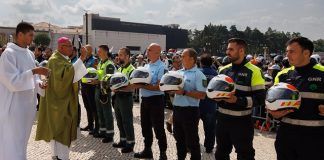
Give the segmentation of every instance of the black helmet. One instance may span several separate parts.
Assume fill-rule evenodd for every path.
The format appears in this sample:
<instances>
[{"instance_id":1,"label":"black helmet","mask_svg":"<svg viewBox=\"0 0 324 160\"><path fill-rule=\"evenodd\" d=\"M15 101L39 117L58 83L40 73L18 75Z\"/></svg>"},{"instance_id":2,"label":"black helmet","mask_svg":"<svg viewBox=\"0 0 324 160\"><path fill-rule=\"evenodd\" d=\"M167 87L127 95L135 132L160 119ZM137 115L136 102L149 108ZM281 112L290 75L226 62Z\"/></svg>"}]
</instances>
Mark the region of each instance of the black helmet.
<instances>
[{"instance_id":1,"label":"black helmet","mask_svg":"<svg viewBox=\"0 0 324 160\"><path fill-rule=\"evenodd\" d=\"M217 57L216 60L220 63L222 63L223 59L223 57Z\"/></svg>"},{"instance_id":2,"label":"black helmet","mask_svg":"<svg viewBox=\"0 0 324 160\"><path fill-rule=\"evenodd\" d=\"M287 57L286 57L282 60L281 64L282 62L282 66L286 67L284 68L289 68L290 66L289 62Z\"/></svg>"},{"instance_id":3,"label":"black helmet","mask_svg":"<svg viewBox=\"0 0 324 160\"><path fill-rule=\"evenodd\" d=\"M274 57L274 60L276 64L280 64L284 58L282 55L278 55Z\"/></svg>"},{"instance_id":4,"label":"black helmet","mask_svg":"<svg viewBox=\"0 0 324 160\"><path fill-rule=\"evenodd\" d=\"M277 56L279 56L275 53L270 53L270 57L273 59Z\"/></svg>"},{"instance_id":5,"label":"black helmet","mask_svg":"<svg viewBox=\"0 0 324 160\"><path fill-rule=\"evenodd\" d=\"M231 61L229 57L227 56L225 56L222 61L222 65L224 65L224 66L230 63L231 63Z\"/></svg>"}]
</instances>

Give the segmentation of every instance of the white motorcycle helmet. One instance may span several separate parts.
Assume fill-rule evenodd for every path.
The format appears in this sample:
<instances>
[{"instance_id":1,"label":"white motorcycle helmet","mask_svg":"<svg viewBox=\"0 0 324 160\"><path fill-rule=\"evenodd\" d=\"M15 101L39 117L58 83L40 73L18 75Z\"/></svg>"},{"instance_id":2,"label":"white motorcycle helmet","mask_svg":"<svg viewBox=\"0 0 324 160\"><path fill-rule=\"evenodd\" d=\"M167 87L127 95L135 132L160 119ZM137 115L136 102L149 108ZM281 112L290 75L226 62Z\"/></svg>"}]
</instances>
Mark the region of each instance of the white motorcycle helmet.
<instances>
[{"instance_id":1,"label":"white motorcycle helmet","mask_svg":"<svg viewBox=\"0 0 324 160\"><path fill-rule=\"evenodd\" d=\"M313 54L313 56L312 54L310 58L314 59L317 63L320 63L321 61L321 56L317 54Z\"/></svg>"},{"instance_id":2,"label":"white motorcycle helmet","mask_svg":"<svg viewBox=\"0 0 324 160\"><path fill-rule=\"evenodd\" d=\"M232 78L223 74L220 74L211 79L207 87L206 93L209 98L214 99L229 98L231 94L235 92L235 84Z\"/></svg>"},{"instance_id":3,"label":"white motorcycle helmet","mask_svg":"<svg viewBox=\"0 0 324 160\"><path fill-rule=\"evenodd\" d=\"M246 56L246 60L251 61L253 58L253 56L249 54Z\"/></svg>"},{"instance_id":4,"label":"white motorcycle helmet","mask_svg":"<svg viewBox=\"0 0 324 160\"><path fill-rule=\"evenodd\" d=\"M110 83L109 83L111 90L115 90L128 85L129 83L128 78L125 74L118 72L114 74L110 77Z\"/></svg>"},{"instance_id":5,"label":"white motorcycle helmet","mask_svg":"<svg viewBox=\"0 0 324 160\"><path fill-rule=\"evenodd\" d=\"M287 83L278 83L273 86L267 91L266 100L266 108L273 111L287 109L297 109L300 107L301 99L301 95L300 95L298 90L294 86Z\"/></svg>"},{"instance_id":6,"label":"white motorcycle helmet","mask_svg":"<svg viewBox=\"0 0 324 160\"><path fill-rule=\"evenodd\" d=\"M161 91L175 91L180 89L178 88L183 88L184 86L184 79L182 75L179 72L175 71L169 71L169 72L163 75L160 82L159 87Z\"/></svg>"},{"instance_id":7,"label":"white motorcycle helmet","mask_svg":"<svg viewBox=\"0 0 324 160\"><path fill-rule=\"evenodd\" d=\"M82 83L89 83L93 80L97 80L98 78L98 73L96 69L91 67L89 68L87 68L88 73L81 79Z\"/></svg>"},{"instance_id":8,"label":"white motorcycle helmet","mask_svg":"<svg viewBox=\"0 0 324 160\"><path fill-rule=\"evenodd\" d=\"M134 70L130 76L130 84L150 84L151 82L152 77L150 71L146 68L142 67L138 67L138 68Z\"/></svg>"}]
</instances>

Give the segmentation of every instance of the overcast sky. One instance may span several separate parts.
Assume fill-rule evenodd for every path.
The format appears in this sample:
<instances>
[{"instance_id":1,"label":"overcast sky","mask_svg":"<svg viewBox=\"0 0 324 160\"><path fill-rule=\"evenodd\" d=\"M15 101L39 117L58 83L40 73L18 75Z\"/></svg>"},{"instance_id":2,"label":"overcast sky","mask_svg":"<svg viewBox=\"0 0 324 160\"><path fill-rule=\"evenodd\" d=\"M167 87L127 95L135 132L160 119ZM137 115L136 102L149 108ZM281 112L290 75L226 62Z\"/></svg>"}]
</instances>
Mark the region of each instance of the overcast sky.
<instances>
[{"instance_id":1,"label":"overcast sky","mask_svg":"<svg viewBox=\"0 0 324 160\"><path fill-rule=\"evenodd\" d=\"M324 39L324 0L228 0L1 0L0 11L0 26L15 26L19 21L23 20L36 23L43 21L62 26L75 25L82 25L82 15L85 9L92 13L98 13L102 16L106 16L119 18L123 21L158 24L164 25L173 23L180 24L180 28L191 29L202 29L204 25L211 23L216 24L222 24L228 26L235 25L240 29L244 29L249 25L252 29L256 27L263 32L269 27L280 31L299 32L303 35L315 41L320 38Z\"/></svg>"}]
</instances>

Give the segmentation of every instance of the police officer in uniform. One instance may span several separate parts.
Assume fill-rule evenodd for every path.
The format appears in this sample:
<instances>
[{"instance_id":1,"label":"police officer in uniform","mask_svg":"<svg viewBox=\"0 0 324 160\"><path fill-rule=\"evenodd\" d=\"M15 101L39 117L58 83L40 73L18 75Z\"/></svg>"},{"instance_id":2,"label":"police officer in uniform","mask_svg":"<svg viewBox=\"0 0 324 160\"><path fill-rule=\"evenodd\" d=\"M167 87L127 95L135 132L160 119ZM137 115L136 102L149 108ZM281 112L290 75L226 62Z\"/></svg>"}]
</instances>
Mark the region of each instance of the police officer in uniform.
<instances>
[{"instance_id":1,"label":"police officer in uniform","mask_svg":"<svg viewBox=\"0 0 324 160\"><path fill-rule=\"evenodd\" d=\"M269 111L273 116L275 118L280 118L281 122L276 137L275 146L278 160L324 160L324 154L323 150L324 146L324 67L321 65L310 61L310 56L312 55L314 48L313 42L304 37L298 37L292 39L287 42L286 55L292 67L285 69L278 73L277 77L275 79L275 83L283 82L288 83L296 87L299 91L301 95L301 100L300 109L296 110Z\"/></svg>"},{"instance_id":2,"label":"police officer in uniform","mask_svg":"<svg viewBox=\"0 0 324 160\"><path fill-rule=\"evenodd\" d=\"M93 81L92 84L96 85L95 93L95 97L97 113L99 122L99 132L100 136L104 138L102 141L104 143L108 143L113 141L114 131L114 127L112 111L111 100L111 93L106 91L106 94L100 84L106 74L112 74L115 72L115 68L112 61L110 60L111 56L109 53L109 49L107 45L100 45L98 51L98 55L100 59L100 61L97 67L98 79L98 81Z\"/></svg>"},{"instance_id":3,"label":"police officer in uniform","mask_svg":"<svg viewBox=\"0 0 324 160\"><path fill-rule=\"evenodd\" d=\"M87 114L88 125L85 127L80 129L83 131L89 131L89 134L93 134L95 138L96 137L99 137L98 130L99 130L99 126L96 108L95 99L95 85L87 83L82 83L81 85L81 89L82 97ZM98 62L96 58L92 55L92 46L90 45L86 45L87 53L87 59L84 61L86 68L91 68L89 67L96 68L98 63ZM95 127L94 125L95 123Z\"/></svg>"},{"instance_id":4,"label":"police officer in uniform","mask_svg":"<svg viewBox=\"0 0 324 160\"><path fill-rule=\"evenodd\" d=\"M141 111L140 109L141 115L141 123L142 133L144 140L145 147L143 151L138 153L135 153L134 158L153 158L153 156L151 148L153 140L153 136L152 127L158 140L158 144L160 149L160 160L166 160L167 158L166 152L167 146L167 142L164 127L164 109L165 105L164 98L164 93L159 90L159 82L166 70L164 63L160 59L161 48L159 44L152 43L147 49L147 55L150 63L144 66L151 72L152 76L151 84L147 85L139 85L140 89L141 96L142 94Z\"/></svg>"},{"instance_id":5,"label":"police officer in uniform","mask_svg":"<svg viewBox=\"0 0 324 160\"><path fill-rule=\"evenodd\" d=\"M250 63L245 57L245 53L247 46L246 42L244 40L237 38L228 39L228 45L226 53L231 63L225 66L220 69L220 74L224 74L230 77L234 80L236 89L234 95L233 93L229 99L216 100L218 101L218 118L216 130L216 139L217 145L215 155L216 160L228 160L230 159L229 155L232 150L233 145L237 153L237 160L253 160L255 155L255 151L253 147L253 142L254 130L251 117L252 107L263 105L265 101L265 82L262 71L256 66Z\"/></svg>"},{"instance_id":6,"label":"police officer in uniform","mask_svg":"<svg viewBox=\"0 0 324 160\"><path fill-rule=\"evenodd\" d=\"M203 123L204 131L205 134L204 145L206 153L211 153L214 147L216 139L215 140L216 132L216 122L217 110L217 106L216 102L212 99L211 99L207 97L205 99L201 100L200 101L199 105L200 113L200 117ZM204 54L200 56L200 62L201 70L206 77L207 79L207 83L215 76L217 75L217 71L213 68L212 69L213 61L213 60L210 55L206 54Z\"/></svg>"},{"instance_id":7,"label":"police officer in uniform","mask_svg":"<svg viewBox=\"0 0 324 160\"><path fill-rule=\"evenodd\" d=\"M124 153L128 153L133 151L133 149L135 142L134 130L133 121L133 101L132 96L133 90L134 88L130 85L125 87L124 87L115 91L115 101L114 99L115 106L114 104L115 115L117 123L120 133L120 140L118 143L114 143L112 147L118 148L122 148L121 152ZM120 67L117 71L123 73L129 77L134 69L135 69L133 65L131 64L130 59L131 53L130 55L130 50L127 48L121 48L118 53L119 63L120 63Z\"/></svg>"},{"instance_id":8,"label":"police officer in uniform","mask_svg":"<svg viewBox=\"0 0 324 160\"><path fill-rule=\"evenodd\" d=\"M182 60L184 68L178 71L184 76L184 88L177 91L175 91L175 95L173 103L174 107L173 117L174 127L174 136L176 140L177 152L178 160L185 160L188 148L191 153L191 160L200 160L201 158L199 139L198 131L199 113L199 103L200 99L204 99L206 95L207 80L204 74L198 69L196 65L197 59L197 52L191 48L186 48L182 53Z\"/></svg>"}]
</instances>

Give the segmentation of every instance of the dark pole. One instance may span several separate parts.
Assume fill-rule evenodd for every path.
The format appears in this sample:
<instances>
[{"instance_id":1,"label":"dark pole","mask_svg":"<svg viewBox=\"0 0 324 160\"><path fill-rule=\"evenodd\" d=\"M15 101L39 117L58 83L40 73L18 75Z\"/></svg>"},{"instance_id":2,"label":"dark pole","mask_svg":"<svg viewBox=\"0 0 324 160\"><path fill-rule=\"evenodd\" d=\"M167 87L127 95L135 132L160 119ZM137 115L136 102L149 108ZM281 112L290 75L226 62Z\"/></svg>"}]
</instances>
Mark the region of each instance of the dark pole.
<instances>
[{"instance_id":1,"label":"dark pole","mask_svg":"<svg viewBox=\"0 0 324 160\"><path fill-rule=\"evenodd\" d=\"M86 44L88 44L88 15L87 10L85 14L86 22Z\"/></svg>"}]
</instances>

